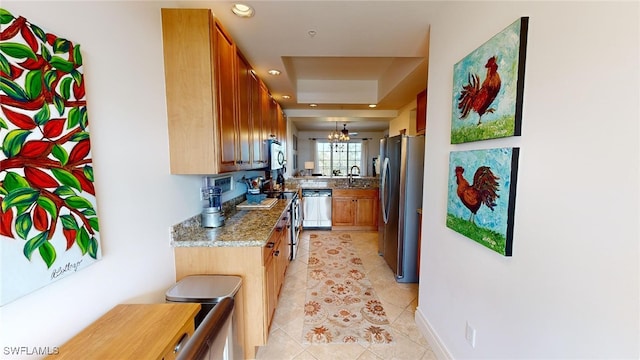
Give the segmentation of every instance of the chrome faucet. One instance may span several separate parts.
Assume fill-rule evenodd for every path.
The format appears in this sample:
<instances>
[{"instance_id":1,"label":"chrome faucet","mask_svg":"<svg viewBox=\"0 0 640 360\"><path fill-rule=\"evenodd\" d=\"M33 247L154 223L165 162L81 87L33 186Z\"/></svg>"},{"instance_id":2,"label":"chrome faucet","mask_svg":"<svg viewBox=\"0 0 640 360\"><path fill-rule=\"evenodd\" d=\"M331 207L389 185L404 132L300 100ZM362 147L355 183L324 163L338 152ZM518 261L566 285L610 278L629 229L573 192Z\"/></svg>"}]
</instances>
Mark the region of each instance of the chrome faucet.
<instances>
[{"instance_id":1,"label":"chrome faucet","mask_svg":"<svg viewBox=\"0 0 640 360\"><path fill-rule=\"evenodd\" d=\"M360 166L355 165L353 166L352 166L349 172L349 180L348 180L350 184L354 183L355 181L353 177L353 172L354 168L357 169L358 173L359 176L361 171L359 167Z\"/></svg>"}]
</instances>

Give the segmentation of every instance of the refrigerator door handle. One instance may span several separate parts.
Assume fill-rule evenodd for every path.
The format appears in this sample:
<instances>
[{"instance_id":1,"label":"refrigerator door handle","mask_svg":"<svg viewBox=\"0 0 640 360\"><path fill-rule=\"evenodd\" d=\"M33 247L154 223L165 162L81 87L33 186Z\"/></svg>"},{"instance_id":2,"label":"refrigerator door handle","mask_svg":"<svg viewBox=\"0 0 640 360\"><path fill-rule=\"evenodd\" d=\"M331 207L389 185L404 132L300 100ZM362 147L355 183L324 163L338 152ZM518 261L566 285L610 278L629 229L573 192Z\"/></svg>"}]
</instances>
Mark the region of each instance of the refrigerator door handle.
<instances>
[{"instance_id":1,"label":"refrigerator door handle","mask_svg":"<svg viewBox=\"0 0 640 360\"><path fill-rule=\"evenodd\" d=\"M383 164L382 171L382 178L381 183L382 189L382 205L383 219L385 224L388 223L389 217L389 205L388 186L387 182L390 170L389 158L385 157Z\"/></svg>"}]
</instances>

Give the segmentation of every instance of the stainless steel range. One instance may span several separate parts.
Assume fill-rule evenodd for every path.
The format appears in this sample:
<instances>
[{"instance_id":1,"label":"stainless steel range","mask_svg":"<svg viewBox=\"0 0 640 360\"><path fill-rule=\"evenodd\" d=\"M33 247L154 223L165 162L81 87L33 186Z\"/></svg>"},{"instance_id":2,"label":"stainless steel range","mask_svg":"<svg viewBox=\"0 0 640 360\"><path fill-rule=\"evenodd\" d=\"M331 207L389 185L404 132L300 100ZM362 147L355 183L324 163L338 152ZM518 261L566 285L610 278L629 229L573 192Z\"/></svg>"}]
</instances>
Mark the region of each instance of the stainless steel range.
<instances>
[{"instance_id":1,"label":"stainless steel range","mask_svg":"<svg viewBox=\"0 0 640 360\"><path fill-rule=\"evenodd\" d=\"M289 208L289 212L291 220L290 235L290 253L289 260L294 260L297 253L300 234L302 230L302 222L300 198L298 197L298 193L293 191L269 191L265 192L269 198L291 199L291 203Z\"/></svg>"}]
</instances>

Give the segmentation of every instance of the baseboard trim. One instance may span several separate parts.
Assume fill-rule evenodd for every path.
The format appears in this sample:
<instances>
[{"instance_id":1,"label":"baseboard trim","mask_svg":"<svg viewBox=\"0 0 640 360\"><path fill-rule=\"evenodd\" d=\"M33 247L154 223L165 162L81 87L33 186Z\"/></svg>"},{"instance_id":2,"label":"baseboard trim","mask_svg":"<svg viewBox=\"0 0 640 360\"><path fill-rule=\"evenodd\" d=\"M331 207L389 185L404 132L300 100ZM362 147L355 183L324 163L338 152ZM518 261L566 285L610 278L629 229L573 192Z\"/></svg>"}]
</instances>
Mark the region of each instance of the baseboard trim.
<instances>
[{"instance_id":1,"label":"baseboard trim","mask_svg":"<svg viewBox=\"0 0 640 360\"><path fill-rule=\"evenodd\" d=\"M415 321L418 329L422 334L431 346L432 349L437 358L441 360L452 360L454 359L452 355L448 350L429 322L424 316L419 306L415 312Z\"/></svg>"}]
</instances>

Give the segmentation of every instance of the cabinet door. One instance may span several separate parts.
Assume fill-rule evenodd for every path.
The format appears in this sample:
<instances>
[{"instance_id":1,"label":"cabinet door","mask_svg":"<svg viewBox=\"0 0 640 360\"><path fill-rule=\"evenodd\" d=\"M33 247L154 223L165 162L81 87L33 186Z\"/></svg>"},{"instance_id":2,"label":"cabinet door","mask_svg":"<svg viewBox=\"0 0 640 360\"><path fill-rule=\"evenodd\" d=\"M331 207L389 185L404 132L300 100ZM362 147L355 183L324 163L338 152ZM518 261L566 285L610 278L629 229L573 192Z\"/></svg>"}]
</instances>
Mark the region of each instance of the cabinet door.
<instances>
[{"instance_id":1,"label":"cabinet door","mask_svg":"<svg viewBox=\"0 0 640 360\"><path fill-rule=\"evenodd\" d=\"M266 318L267 332L270 327L276 306L277 294L275 290L276 286L277 277L276 270L276 262L273 256L270 256L267 261L265 265L265 283L266 295L265 300L266 312L265 314Z\"/></svg>"},{"instance_id":2,"label":"cabinet door","mask_svg":"<svg viewBox=\"0 0 640 360\"><path fill-rule=\"evenodd\" d=\"M283 145L283 146L286 150L287 131L287 127L286 118L279 104L277 102L276 105L276 118L278 130L278 136L279 140Z\"/></svg>"},{"instance_id":3,"label":"cabinet door","mask_svg":"<svg viewBox=\"0 0 640 360\"><path fill-rule=\"evenodd\" d=\"M332 202L332 226L354 225L354 199L350 198L333 197Z\"/></svg>"},{"instance_id":4,"label":"cabinet door","mask_svg":"<svg viewBox=\"0 0 640 360\"><path fill-rule=\"evenodd\" d=\"M268 90L262 81L260 84L260 101L261 111L262 127L263 138L266 142L271 139L271 122L270 105L271 99Z\"/></svg>"},{"instance_id":5,"label":"cabinet door","mask_svg":"<svg viewBox=\"0 0 640 360\"><path fill-rule=\"evenodd\" d=\"M427 97L427 91L426 89L422 91L417 95L416 123L416 130L417 134L424 134L426 130L426 119Z\"/></svg>"},{"instance_id":6,"label":"cabinet door","mask_svg":"<svg viewBox=\"0 0 640 360\"><path fill-rule=\"evenodd\" d=\"M356 208L355 225L362 226L376 226L377 218L376 205L377 199L371 198L360 198L355 201Z\"/></svg>"},{"instance_id":7,"label":"cabinet door","mask_svg":"<svg viewBox=\"0 0 640 360\"><path fill-rule=\"evenodd\" d=\"M270 97L269 100L269 110L270 132L270 136L275 137L279 142L283 140L279 137L278 120L278 104L274 99Z\"/></svg>"},{"instance_id":8,"label":"cabinet door","mask_svg":"<svg viewBox=\"0 0 640 360\"><path fill-rule=\"evenodd\" d=\"M251 79L250 66L242 56L238 52L237 58L238 82L237 80L238 97L237 118L238 132L237 136L239 141L238 148L239 152L236 160L241 169L250 169L253 142L252 144L252 130L250 126L251 98Z\"/></svg>"},{"instance_id":9,"label":"cabinet door","mask_svg":"<svg viewBox=\"0 0 640 360\"><path fill-rule=\"evenodd\" d=\"M283 284L288 261L288 239L287 235L289 230L285 225L281 232L281 237L280 242L277 253L274 254L276 263L277 264L276 271L277 280L276 281L276 293L278 297Z\"/></svg>"},{"instance_id":10,"label":"cabinet door","mask_svg":"<svg viewBox=\"0 0 640 360\"><path fill-rule=\"evenodd\" d=\"M210 11L194 9L170 9L162 8L162 28L169 143L171 174L213 174L218 172L218 146L217 125L214 120L217 115L214 111L215 105L215 92L212 86L214 79L214 68L211 57L214 23Z\"/></svg>"},{"instance_id":11,"label":"cabinet door","mask_svg":"<svg viewBox=\"0 0 640 360\"><path fill-rule=\"evenodd\" d=\"M215 21L214 49L215 64L216 92L218 121L220 132L220 166L222 171L232 171L236 170L235 162L236 160L236 129L235 102L236 86L234 78L236 73L234 64L236 57L236 50L232 40L224 31L219 23Z\"/></svg>"},{"instance_id":12,"label":"cabinet door","mask_svg":"<svg viewBox=\"0 0 640 360\"><path fill-rule=\"evenodd\" d=\"M251 113L250 120L251 118L252 139L253 143L252 148L252 159L254 168L261 168L267 166L267 148L266 139L263 133L261 100L260 81L253 73L250 74L251 100Z\"/></svg>"}]
</instances>

